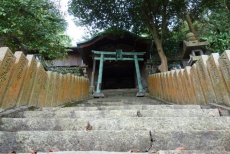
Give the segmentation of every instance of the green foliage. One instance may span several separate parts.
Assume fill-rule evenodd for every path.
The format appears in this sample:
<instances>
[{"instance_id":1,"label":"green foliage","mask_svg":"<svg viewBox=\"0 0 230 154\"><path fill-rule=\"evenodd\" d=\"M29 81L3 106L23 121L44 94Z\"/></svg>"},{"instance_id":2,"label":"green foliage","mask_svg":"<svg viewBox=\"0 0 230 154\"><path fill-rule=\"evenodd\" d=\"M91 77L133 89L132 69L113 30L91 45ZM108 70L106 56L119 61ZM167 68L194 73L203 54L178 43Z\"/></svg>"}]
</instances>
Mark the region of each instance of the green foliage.
<instances>
[{"instance_id":1,"label":"green foliage","mask_svg":"<svg viewBox=\"0 0 230 154\"><path fill-rule=\"evenodd\" d=\"M206 9L203 13L203 15L200 21L200 33L201 39L209 41L211 44L208 49L214 52L222 53L226 50L229 50L230 48L230 7L228 6L229 4L224 1L216 1L219 3L215 3L215 5L211 7Z\"/></svg>"},{"instance_id":2,"label":"green foliage","mask_svg":"<svg viewBox=\"0 0 230 154\"><path fill-rule=\"evenodd\" d=\"M77 19L78 24L81 25L87 26L92 33L96 33L103 29L109 29L116 32L116 29L121 29L131 31L139 35L146 34L154 39L156 45L153 47L154 53L157 53L157 45L161 44L166 55L170 59L179 57L182 51L181 41L185 40L185 36L189 29L183 14L185 11L189 13L191 18L194 23L195 29L197 30L200 37L211 42L211 49L215 51L222 52L227 49L229 49L230 42L230 13L229 15L230 2L226 0L217 0L213 1L207 0L172 0L174 1L166 0L91 0L72 0L69 5L69 12L73 14ZM159 61L160 57L156 54L152 55L153 60Z\"/></svg>"},{"instance_id":3,"label":"green foliage","mask_svg":"<svg viewBox=\"0 0 230 154\"><path fill-rule=\"evenodd\" d=\"M122 29L134 32L138 34L146 33L150 34L150 30L148 26L149 18L156 24L160 35L162 28L163 21L162 16L163 6L165 6L166 12L165 10L166 16L166 29L168 25L174 26L179 23L177 21L178 19L177 14L181 14L186 9L187 1L182 1L176 0L172 1L166 0L157 0L153 1L149 0L98 0L97 1L93 0L72 0L69 6L69 12L75 16L78 19L76 23L79 25L88 26L90 30L96 33L102 29L118 29Z\"/></svg>"},{"instance_id":4,"label":"green foliage","mask_svg":"<svg viewBox=\"0 0 230 154\"><path fill-rule=\"evenodd\" d=\"M51 59L64 56L66 52L65 45L69 43L70 39L64 34L67 24L58 8L49 0L9 0L0 0L0 38L3 38L5 45L10 47L13 51L20 50L26 53L39 53L44 56Z\"/></svg>"}]
</instances>

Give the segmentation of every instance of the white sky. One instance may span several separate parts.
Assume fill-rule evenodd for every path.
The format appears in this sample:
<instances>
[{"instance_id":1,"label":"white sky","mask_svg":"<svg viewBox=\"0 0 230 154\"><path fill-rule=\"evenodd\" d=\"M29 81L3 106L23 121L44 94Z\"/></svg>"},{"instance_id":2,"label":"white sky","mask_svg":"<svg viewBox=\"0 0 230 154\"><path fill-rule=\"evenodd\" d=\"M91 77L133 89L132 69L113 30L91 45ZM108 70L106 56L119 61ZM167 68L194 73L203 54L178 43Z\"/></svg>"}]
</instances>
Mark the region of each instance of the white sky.
<instances>
[{"instance_id":1,"label":"white sky","mask_svg":"<svg viewBox=\"0 0 230 154\"><path fill-rule=\"evenodd\" d=\"M70 0L60 0L60 3L61 9L64 13L65 11L65 18L68 23L68 27L66 33L72 40L71 44L73 45L71 46L76 46L76 42L82 42L83 40L82 36L87 32L84 29L84 27L77 27L74 23L72 19L75 17L69 15L67 9L68 11L68 1Z\"/></svg>"}]
</instances>

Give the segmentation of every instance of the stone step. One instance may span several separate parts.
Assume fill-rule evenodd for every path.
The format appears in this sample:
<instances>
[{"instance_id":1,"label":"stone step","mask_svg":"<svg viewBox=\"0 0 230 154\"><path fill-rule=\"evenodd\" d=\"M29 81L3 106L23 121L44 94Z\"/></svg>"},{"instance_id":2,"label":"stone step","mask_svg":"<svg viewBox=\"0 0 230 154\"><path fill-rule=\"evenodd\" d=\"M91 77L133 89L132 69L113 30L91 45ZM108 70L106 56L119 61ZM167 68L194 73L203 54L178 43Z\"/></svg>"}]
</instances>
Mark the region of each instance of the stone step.
<instances>
[{"instance_id":1,"label":"stone step","mask_svg":"<svg viewBox=\"0 0 230 154\"><path fill-rule=\"evenodd\" d=\"M115 106L100 106L88 107L84 106L72 107L67 107L63 108L59 107L53 108L51 107L41 108L38 110L45 111L55 111L60 110L77 111L86 111L103 110L130 110L134 109L139 110L148 110L165 109L201 109L200 105L129 105L117 106L113 105Z\"/></svg>"},{"instance_id":2,"label":"stone step","mask_svg":"<svg viewBox=\"0 0 230 154\"><path fill-rule=\"evenodd\" d=\"M173 150L163 151L161 150L156 153L157 154L230 154L230 152L228 151L203 151L189 150Z\"/></svg>"},{"instance_id":3,"label":"stone step","mask_svg":"<svg viewBox=\"0 0 230 154\"><path fill-rule=\"evenodd\" d=\"M150 145L150 131L83 131L20 131L18 132L0 132L0 152L7 152L13 150L20 152L26 152L31 149L35 149L38 151L47 151L50 149L55 149L58 151L77 151L81 150L86 151L113 151L126 152L132 149L138 149L142 151L149 149ZM223 150L230 151L230 131L152 131L153 149L169 150L173 150L178 147L185 147L191 150Z\"/></svg>"},{"instance_id":4,"label":"stone step","mask_svg":"<svg viewBox=\"0 0 230 154\"><path fill-rule=\"evenodd\" d=\"M130 154L130 152L115 152L99 151L61 151L63 152L59 151L61 152L39 152L36 154ZM32 154L30 153L16 153L19 154ZM147 153L142 153L138 152L138 154L149 154ZM4 154L2 153L0 153L0 154Z\"/></svg>"},{"instance_id":5,"label":"stone step","mask_svg":"<svg viewBox=\"0 0 230 154\"><path fill-rule=\"evenodd\" d=\"M146 117L203 117L201 116L210 117L218 117L219 113L217 109L203 109L199 110L195 109L161 109L157 110L107 110L87 111L59 111L52 111L54 112L48 111L26 111L21 115L17 117L33 118L37 117L46 118L54 118L52 117L61 118L67 118L65 117L72 118L90 118L94 119L101 118L107 118L128 117L135 117L139 116Z\"/></svg>"},{"instance_id":6,"label":"stone step","mask_svg":"<svg viewBox=\"0 0 230 154\"><path fill-rule=\"evenodd\" d=\"M156 153L157 154L230 154L230 152L226 151L204 151L188 150L182 150L184 151L178 150L173 150L163 151L161 150ZM60 151L58 152L48 152L42 153L44 152L38 152L38 154L129 154L133 152L116 152L100 151ZM134 153L143 154L148 154L150 153L146 153L136 152ZM19 154L32 154L30 153L16 153ZM4 153L0 153L1 154L2 154Z\"/></svg>"},{"instance_id":7,"label":"stone step","mask_svg":"<svg viewBox=\"0 0 230 154\"><path fill-rule=\"evenodd\" d=\"M0 131L9 131L13 132L20 131L34 131L32 130L41 131L47 131L51 130L58 131L68 130L73 131L82 131L86 130L88 123L92 126L92 130L173 130L230 130L230 117L181 117L153 117L149 118L143 117L133 117L129 118L116 118L94 119L88 119L82 118L78 119L68 118L49 118L51 119L45 118L2 118L0 121L1 125L0 126Z\"/></svg>"}]
</instances>

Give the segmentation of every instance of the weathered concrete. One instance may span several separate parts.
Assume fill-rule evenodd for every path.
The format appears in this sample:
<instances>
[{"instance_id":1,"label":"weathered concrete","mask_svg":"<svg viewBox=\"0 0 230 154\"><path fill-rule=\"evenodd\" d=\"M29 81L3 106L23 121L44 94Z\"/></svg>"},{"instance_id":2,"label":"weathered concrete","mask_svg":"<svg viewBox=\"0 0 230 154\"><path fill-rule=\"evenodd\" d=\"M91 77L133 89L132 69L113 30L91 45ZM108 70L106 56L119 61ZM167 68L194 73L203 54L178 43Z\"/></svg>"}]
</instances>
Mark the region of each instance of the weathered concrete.
<instances>
[{"instance_id":1,"label":"weathered concrete","mask_svg":"<svg viewBox=\"0 0 230 154\"><path fill-rule=\"evenodd\" d=\"M46 98L47 92L47 87L48 81L47 83L48 77L48 76L47 72L43 71L42 73L43 79L44 77L44 81L45 82L41 83L41 90L39 95L38 96L38 101L37 106L40 107L45 107Z\"/></svg>"},{"instance_id":2,"label":"weathered concrete","mask_svg":"<svg viewBox=\"0 0 230 154\"><path fill-rule=\"evenodd\" d=\"M192 67L189 66L185 67L184 72L184 80L188 95L188 104L197 104L198 101L197 100L195 94L193 85L191 79L191 68Z\"/></svg>"},{"instance_id":3,"label":"weathered concrete","mask_svg":"<svg viewBox=\"0 0 230 154\"><path fill-rule=\"evenodd\" d=\"M56 83L55 79L55 75L56 73L49 71L47 71L47 73L48 77L47 75L46 87L47 85L46 90L47 88L46 99L45 106L49 107L50 106L51 108L52 104L51 105L54 95L55 97L54 91L55 81Z\"/></svg>"},{"instance_id":4,"label":"weathered concrete","mask_svg":"<svg viewBox=\"0 0 230 154\"><path fill-rule=\"evenodd\" d=\"M181 92L182 90L182 85L180 84L179 73L180 71L179 70L175 70L174 76L175 82L174 80L175 85L174 83L176 90L175 94L176 92L177 102L178 104L182 104L183 102L183 97Z\"/></svg>"},{"instance_id":5,"label":"weathered concrete","mask_svg":"<svg viewBox=\"0 0 230 154\"><path fill-rule=\"evenodd\" d=\"M181 93L182 95L181 100L181 104L189 104L189 96L187 91L187 87L185 83L185 80L184 69L180 69L179 74L178 73L179 79L180 81L178 83L181 87Z\"/></svg>"},{"instance_id":6,"label":"weathered concrete","mask_svg":"<svg viewBox=\"0 0 230 154\"><path fill-rule=\"evenodd\" d=\"M28 62L26 71L23 83L22 82L22 87L21 87L19 96L17 102L17 106L19 106L28 105L31 93L32 88L34 84L34 81L37 67L37 63L34 56L32 55L27 55L27 58Z\"/></svg>"},{"instance_id":7,"label":"weathered concrete","mask_svg":"<svg viewBox=\"0 0 230 154\"><path fill-rule=\"evenodd\" d=\"M52 106L54 107L58 105L59 100L58 99L60 92L61 85L60 80L60 75L57 73L55 72L53 73L55 82L54 85L55 90L54 90L53 94L53 98L51 103L51 107Z\"/></svg>"},{"instance_id":8,"label":"weathered concrete","mask_svg":"<svg viewBox=\"0 0 230 154\"><path fill-rule=\"evenodd\" d=\"M116 152L100 151L66 151L52 152L42 153L44 152L39 152L39 154L128 154L132 153L145 154L151 154L154 152L151 152L156 150L153 150L148 153L136 152ZM182 150L184 151L178 150L171 150L165 151L161 150L156 153L157 154L230 154L230 152L226 151L220 151L214 150L212 151L208 150L204 151L194 150ZM32 154L30 153L17 153L20 154ZM4 154L2 153L0 153L0 154Z\"/></svg>"},{"instance_id":9,"label":"weathered concrete","mask_svg":"<svg viewBox=\"0 0 230 154\"><path fill-rule=\"evenodd\" d=\"M219 65L218 58L219 60L219 54L217 53L213 53L209 58L207 61L207 65L211 80L212 80L212 83L216 96L218 102L217 103L221 104L225 104L230 106L230 94L227 88L227 86L222 75L220 70Z\"/></svg>"},{"instance_id":10,"label":"weathered concrete","mask_svg":"<svg viewBox=\"0 0 230 154\"><path fill-rule=\"evenodd\" d=\"M209 150L205 151L191 150L173 150L163 151L161 150L156 153L158 154L230 154L230 152L226 151L221 151L215 150L211 151Z\"/></svg>"},{"instance_id":11,"label":"weathered concrete","mask_svg":"<svg viewBox=\"0 0 230 154\"><path fill-rule=\"evenodd\" d=\"M200 81L197 70L197 66L196 63L194 64L193 65L190 72L191 76L190 75L191 79L191 84L193 85L194 89L195 96L197 101L196 104L202 105L206 104L206 99L205 101L204 93L202 89Z\"/></svg>"},{"instance_id":12,"label":"weathered concrete","mask_svg":"<svg viewBox=\"0 0 230 154\"><path fill-rule=\"evenodd\" d=\"M0 47L0 90L1 88L0 93L0 109L3 103L3 98L5 94L5 93L8 83L12 69L14 65L15 58L13 54L10 50L10 49L6 47L2 47L1 49Z\"/></svg>"},{"instance_id":13,"label":"weathered concrete","mask_svg":"<svg viewBox=\"0 0 230 154\"><path fill-rule=\"evenodd\" d=\"M199 78L203 92L205 97L206 103L216 103L217 101L215 93L213 87L212 82L207 69L207 64L208 56L206 55L202 55L200 59L196 62L197 66L197 70Z\"/></svg>"},{"instance_id":14,"label":"weathered concrete","mask_svg":"<svg viewBox=\"0 0 230 154\"><path fill-rule=\"evenodd\" d=\"M22 85L23 79L25 74L28 61L24 55L23 52L15 52L14 56L16 57L16 61L15 61L13 69L9 79L9 82L5 94L3 98L2 108L5 109L13 108L16 105L20 90Z\"/></svg>"},{"instance_id":15,"label":"weathered concrete","mask_svg":"<svg viewBox=\"0 0 230 154\"><path fill-rule=\"evenodd\" d=\"M144 151L149 148L150 143L149 135L149 131L91 131L87 132L87 131L82 132L74 131L32 131L22 131L17 133L7 132L0 132L0 152L7 152L10 148L19 152L25 152L31 149L35 149L38 151L47 151L50 149L56 149L57 151L66 150L64 151L78 150L89 151L93 150L98 151L127 151L131 149L135 149L137 148Z\"/></svg>"},{"instance_id":16,"label":"weathered concrete","mask_svg":"<svg viewBox=\"0 0 230 154\"><path fill-rule=\"evenodd\" d=\"M40 95L42 88L43 85L46 80L44 73L45 75L45 71L41 63L39 62L38 61L37 66L34 82L31 92L31 93L28 104L30 106L37 106L38 102L38 96Z\"/></svg>"},{"instance_id":17,"label":"weathered concrete","mask_svg":"<svg viewBox=\"0 0 230 154\"><path fill-rule=\"evenodd\" d=\"M132 152L116 152L100 151L60 151L58 152L45 152L47 153L40 152L37 154L129 154ZM16 153L19 154L32 154L30 153ZM138 152L138 154L147 154L149 153L144 153ZM2 153L0 153L0 154L4 154ZM225 154L224 152L223 154Z\"/></svg>"},{"instance_id":18,"label":"weathered concrete","mask_svg":"<svg viewBox=\"0 0 230 154\"><path fill-rule=\"evenodd\" d=\"M0 131L8 131L12 132L17 131L47 131L51 130L58 131L68 130L81 131L85 131L88 121L93 128L92 130L152 130L230 130L230 117L211 117L213 118L207 117L155 117L151 118L147 117L139 117L129 118L110 118L96 119L80 118L76 119L70 118L21 118L2 118L0 121L1 125L0 126Z\"/></svg>"},{"instance_id":19,"label":"weathered concrete","mask_svg":"<svg viewBox=\"0 0 230 154\"><path fill-rule=\"evenodd\" d=\"M143 151L149 148L150 144L150 140L149 131L88 131L83 132L73 131L31 131L22 131L17 133L9 132L0 132L1 143L0 146L0 152L5 152L10 150L8 149L13 149L19 152L27 151L31 149L35 149L39 151L47 151L47 149L57 149L58 151L65 150L71 151L74 150L80 150L89 151L93 150L98 151L127 151L131 149L138 149ZM153 146L154 149L168 150L172 150L178 147L189 147L190 150L230 150L230 131L152 131L152 137L154 141Z\"/></svg>"},{"instance_id":20,"label":"weathered concrete","mask_svg":"<svg viewBox=\"0 0 230 154\"><path fill-rule=\"evenodd\" d=\"M130 110L134 109L139 110L149 110L166 109L197 109L197 110L201 109L200 105L134 105L112 106L102 106L98 105L100 106L94 106L90 107L86 106L70 107L61 108L61 107L52 108L48 107L42 108L38 110L45 111L54 111L58 110L79 111L86 111L103 110Z\"/></svg>"},{"instance_id":21,"label":"weathered concrete","mask_svg":"<svg viewBox=\"0 0 230 154\"><path fill-rule=\"evenodd\" d=\"M227 50L220 56L219 61L220 65L220 69L224 78L224 79L230 93L230 50Z\"/></svg>"},{"instance_id":22,"label":"weathered concrete","mask_svg":"<svg viewBox=\"0 0 230 154\"><path fill-rule=\"evenodd\" d=\"M51 112L49 111L45 112L39 111L31 111L33 112L28 111L24 112L23 117L31 118L32 117L53 118L51 117L62 118L68 118L66 117L73 118L101 118L130 117L136 117L137 115L137 111L139 111L143 117L181 117L186 116L184 117L204 116L212 117L215 116L219 116L219 113L217 109L204 109L200 110L194 109L180 109L180 112L176 109L164 109L160 110L120 110L95 111L75 111L69 112L68 110L62 111Z\"/></svg>"}]
</instances>

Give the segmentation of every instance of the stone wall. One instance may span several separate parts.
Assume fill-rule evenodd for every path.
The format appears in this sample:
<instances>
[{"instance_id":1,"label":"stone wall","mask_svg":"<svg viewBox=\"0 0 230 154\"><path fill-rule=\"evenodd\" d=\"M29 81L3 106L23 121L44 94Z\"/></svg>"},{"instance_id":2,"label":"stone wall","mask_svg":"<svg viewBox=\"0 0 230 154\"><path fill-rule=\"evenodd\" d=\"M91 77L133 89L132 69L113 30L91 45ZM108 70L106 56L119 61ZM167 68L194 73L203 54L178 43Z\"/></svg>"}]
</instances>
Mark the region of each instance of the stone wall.
<instances>
[{"instance_id":1,"label":"stone wall","mask_svg":"<svg viewBox=\"0 0 230 154\"><path fill-rule=\"evenodd\" d=\"M77 77L71 74L67 74L63 75L55 72L45 71L41 63L36 61L33 55L29 55L25 56L22 52L18 51L13 54L8 47L2 47L0 50L0 110L4 109L3 110L16 107L23 106L51 107L61 105L68 102L77 101L88 97L89 89L89 82L87 78L81 77Z\"/></svg>"},{"instance_id":2,"label":"stone wall","mask_svg":"<svg viewBox=\"0 0 230 154\"><path fill-rule=\"evenodd\" d=\"M179 70L174 70L166 72L149 75L148 80L148 84L150 92L154 97L163 100L179 104L195 104L204 105L209 103L213 103L224 104L230 107L230 50L226 50L220 57L218 53L213 53L211 56L203 55L201 57L196 63L192 65L192 67L188 66L183 69Z\"/></svg>"}]
</instances>

